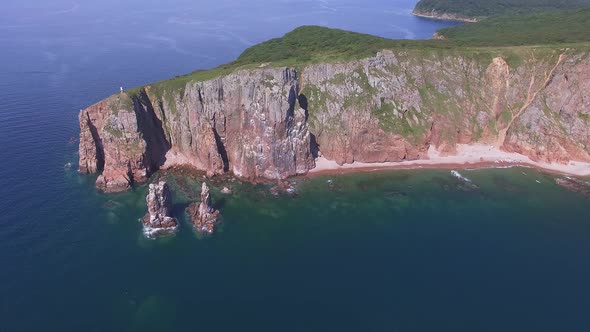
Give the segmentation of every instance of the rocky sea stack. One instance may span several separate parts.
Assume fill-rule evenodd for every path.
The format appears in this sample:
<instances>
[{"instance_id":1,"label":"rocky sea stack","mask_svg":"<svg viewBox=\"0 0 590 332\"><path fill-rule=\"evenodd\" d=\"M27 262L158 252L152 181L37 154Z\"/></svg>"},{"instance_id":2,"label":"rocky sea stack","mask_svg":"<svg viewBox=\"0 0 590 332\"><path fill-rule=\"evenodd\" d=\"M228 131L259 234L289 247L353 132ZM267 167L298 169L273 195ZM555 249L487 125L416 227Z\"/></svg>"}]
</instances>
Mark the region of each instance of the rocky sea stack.
<instances>
[{"instance_id":1,"label":"rocky sea stack","mask_svg":"<svg viewBox=\"0 0 590 332\"><path fill-rule=\"evenodd\" d=\"M155 236L169 234L176 230L178 226L177 220L171 216L172 202L170 189L166 183L162 181L158 183L149 185L149 192L146 198L148 213L143 218L144 232L149 236Z\"/></svg>"},{"instance_id":2,"label":"rocky sea stack","mask_svg":"<svg viewBox=\"0 0 590 332\"><path fill-rule=\"evenodd\" d=\"M199 204L195 203L191 204L187 210L196 229L199 233L212 234L220 217L220 212L213 207L209 188L205 182L202 183L201 200Z\"/></svg>"}]
</instances>

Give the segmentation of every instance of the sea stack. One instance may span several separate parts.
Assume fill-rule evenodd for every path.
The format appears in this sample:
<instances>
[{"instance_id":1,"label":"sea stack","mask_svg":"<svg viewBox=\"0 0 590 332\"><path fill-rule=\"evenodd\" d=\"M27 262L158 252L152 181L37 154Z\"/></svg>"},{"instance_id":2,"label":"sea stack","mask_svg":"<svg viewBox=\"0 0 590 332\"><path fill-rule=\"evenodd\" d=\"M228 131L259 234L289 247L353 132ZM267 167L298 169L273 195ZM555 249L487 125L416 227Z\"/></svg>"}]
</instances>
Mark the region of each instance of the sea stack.
<instances>
[{"instance_id":1,"label":"sea stack","mask_svg":"<svg viewBox=\"0 0 590 332\"><path fill-rule=\"evenodd\" d=\"M201 195L201 199L200 204L194 203L189 206L188 211L196 230L201 233L213 234L216 224L220 216L220 211L214 209L212 205L212 201L209 188L204 181L202 185Z\"/></svg>"},{"instance_id":2,"label":"sea stack","mask_svg":"<svg viewBox=\"0 0 590 332\"><path fill-rule=\"evenodd\" d=\"M170 190L166 182L162 181L158 183L149 185L149 192L146 198L148 213L144 216L143 221L145 233L149 236L169 234L175 230L178 226L177 220L171 216L172 202Z\"/></svg>"}]
</instances>

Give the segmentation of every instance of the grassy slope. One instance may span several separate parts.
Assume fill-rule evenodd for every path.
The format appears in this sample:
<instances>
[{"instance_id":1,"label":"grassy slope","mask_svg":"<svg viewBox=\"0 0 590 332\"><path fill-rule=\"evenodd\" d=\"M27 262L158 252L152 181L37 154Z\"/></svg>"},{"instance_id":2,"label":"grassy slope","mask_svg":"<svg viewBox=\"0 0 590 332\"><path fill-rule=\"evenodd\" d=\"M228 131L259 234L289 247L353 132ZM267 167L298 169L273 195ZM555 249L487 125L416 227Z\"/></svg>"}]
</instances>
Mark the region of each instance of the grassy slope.
<instances>
[{"instance_id":1,"label":"grassy slope","mask_svg":"<svg viewBox=\"0 0 590 332\"><path fill-rule=\"evenodd\" d=\"M434 11L441 13L447 13L465 17L478 18L501 15L507 15L526 14L538 11L545 11L575 9L585 7L590 7L590 0L420 0L416 6L415 11L427 12Z\"/></svg>"},{"instance_id":2,"label":"grassy slope","mask_svg":"<svg viewBox=\"0 0 590 332\"><path fill-rule=\"evenodd\" d=\"M393 40L370 35L315 26L305 26L296 29L281 38L273 39L252 47L244 51L234 63L239 64L277 62L303 64L327 61L339 61L369 57L384 49L401 47L420 48L438 48L448 46L444 43L440 43L432 40Z\"/></svg>"},{"instance_id":3,"label":"grassy slope","mask_svg":"<svg viewBox=\"0 0 590 332\"><path fill-rule=\"evenodd\" d=\"M439 30L439 34L446 37L456 45L479 46L503 46L552 44L590 42L590 8L570 11L552 11L519 16L506 16L489 18L474 24L468 24Z\"/></svg>"},{"instance_id":4,"label":"grassy slope","mask_svg":"<svg viewBox=\"0 0 590 332\"><path fill-rule=\"evenodd\" d=\"M395 49L420 50L426 53L452 49L456 51L472 52L484 48L489 52L491 47L500 47L528 45L543 45L547 47L558 47L566 45L586 48L590 39L590 10L535 14L516 18L496 18L484 20L481 22L440 30L449 40L394 40L363 34L314 26L306 26L298 28L280 38L273 39L254 46L246 50L234 61L213 69L196 71L190 74L151 84L151 92L157 96L181 92L188 82L208 80L225 75L240 69L256 68L261 65L302 67L312 63L346 61L369 57L384 49ZM129 95L135 94L140 88L128 90Z\"/></svg>"},{"instance_id":5,"label":"grassy slope","mask_svg":"<svg viewBox=\"0 0 590 332\"><path fill-rule=\"evenodd\" d=\"M316 26L302 26L288 33L282 37L270 40L246 49L235 61L209 70L199 70L192 73L152 84L153 91L157 94L162 95L167 91L181 89L190 81L203 81L225 75L240 69L256 68L263 64L269 63L273 66L303 66L307 64L331 61L344 61L364 58L372 56L385 49L400 48L418 48L422 49L433 48L449 48L449 43L432 40L395 40L364 34ZM128 94L135 94L139 88L128 90Z\"/></svg>"}]
</instances>

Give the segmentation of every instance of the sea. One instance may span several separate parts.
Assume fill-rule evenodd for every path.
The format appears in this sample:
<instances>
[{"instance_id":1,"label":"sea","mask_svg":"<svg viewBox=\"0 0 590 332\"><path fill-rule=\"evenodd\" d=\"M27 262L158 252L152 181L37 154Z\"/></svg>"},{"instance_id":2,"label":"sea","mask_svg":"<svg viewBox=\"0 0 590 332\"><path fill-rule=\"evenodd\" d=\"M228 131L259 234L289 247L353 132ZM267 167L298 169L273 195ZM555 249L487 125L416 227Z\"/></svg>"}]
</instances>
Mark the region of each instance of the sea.
<instances>
[{"instance_id":1,"label":"sea","mask_svg":"<svg viewBox=\"0 0 590 332\"><path fill-rule=\"evenodd\" d=\"M122 194L102 194L94 188L95 177L77 174L78 111L119 90L226 63L254 44L279 36L301 25L320 25L395 38L429 38L437 29L457 23L421 19L410 15L416 0L241 0L100 0L3 0L0 8L0 300L0 331L403 331L590 331L590 198L556 185L557 176L526 168L465 170L402 170L292 178L295 193L273 195L268 184L252 185L230 177L211 180L213 201L224 217L217 234L203 237L194 232L183 209L198 197L202 175L184 172L158 173L153 179L166 179L173 189L174 213L181 223L176 235L150 240L143 235L140 219L146 212L144 185ZM219 190L230 185L234 193L225 196Z\"/></svg>"}]
</instances>

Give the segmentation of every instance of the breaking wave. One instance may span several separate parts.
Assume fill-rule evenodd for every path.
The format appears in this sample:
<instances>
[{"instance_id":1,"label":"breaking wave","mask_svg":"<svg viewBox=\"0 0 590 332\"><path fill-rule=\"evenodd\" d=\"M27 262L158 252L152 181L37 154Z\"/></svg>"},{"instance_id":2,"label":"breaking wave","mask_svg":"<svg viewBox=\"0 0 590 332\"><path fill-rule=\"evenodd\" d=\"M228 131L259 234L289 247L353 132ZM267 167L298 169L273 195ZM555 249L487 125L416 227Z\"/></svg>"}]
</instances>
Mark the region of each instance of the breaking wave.
<instances>
[{"instance_id":1,"label":"breaking wave","mask_svg":"<svg viewBox=\"0 0 590 332\"><path fill-rule=\"evenodd\" d=\"M143 230L144 235L149 239L154 239L160 236L168 235L172 234L176 232L178 228L178 226L165 228L158 228L148 227L144 225Z\"/></svg>"},{"instance_id":2,"label":"breaking wave","mask_svg":"<svg viewBox=\"0 0 590 332\"><path fill-rule=\"evenodd\" d=\"M473 182L469 179L461 175L458 171L452 170L451 173L453 176L460 180L468 183L472 183Z\"/></svg>"}]
</instances>

